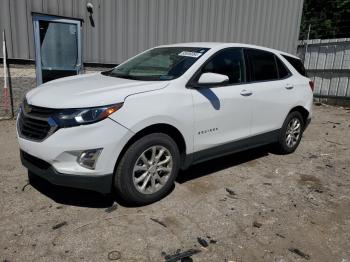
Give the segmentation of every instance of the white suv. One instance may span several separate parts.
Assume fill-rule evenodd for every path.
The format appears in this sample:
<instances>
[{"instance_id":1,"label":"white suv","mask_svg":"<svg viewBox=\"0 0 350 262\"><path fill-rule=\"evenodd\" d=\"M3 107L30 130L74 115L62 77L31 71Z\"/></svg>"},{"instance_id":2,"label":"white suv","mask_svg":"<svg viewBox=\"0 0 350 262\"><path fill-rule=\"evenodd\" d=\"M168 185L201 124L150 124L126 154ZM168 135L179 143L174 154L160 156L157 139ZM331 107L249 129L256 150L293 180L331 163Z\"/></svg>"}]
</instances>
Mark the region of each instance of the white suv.
<instances>
[{"instance_id":1,"label":"white suv","mask_svg":"<svg viewBox=\"0 0 350 262\"><path fill-rule=\"evenodd\" d=\"M17 121L17 131L23 165L29 169L29 174L38 175L54 184L93 190L103 193L115 192L128 202L135 204L146 204L160 199L169 191L179 170L208 159L275 142L282 153L292 153L298 145L304 130L311 118L313 97L313 83L307 78L301 61L295 56L275 50L246 44L208 43L185 43L158 47L145 51L107 72L75 76L52 81L30 91L23 102Z\"/></svg>"}]
</instances>

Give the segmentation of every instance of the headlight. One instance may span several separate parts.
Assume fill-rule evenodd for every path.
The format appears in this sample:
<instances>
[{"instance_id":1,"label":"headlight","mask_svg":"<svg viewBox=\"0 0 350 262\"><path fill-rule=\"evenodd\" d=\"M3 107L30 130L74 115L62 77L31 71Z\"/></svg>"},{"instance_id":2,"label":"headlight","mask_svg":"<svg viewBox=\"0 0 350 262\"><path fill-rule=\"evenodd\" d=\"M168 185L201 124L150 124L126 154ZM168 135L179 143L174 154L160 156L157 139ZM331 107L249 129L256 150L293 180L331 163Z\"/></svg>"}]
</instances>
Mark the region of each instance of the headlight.
<instances>
[{"instance_id":1,"label":"headlight","mask_svg":"<svg viewBox=\"0 0 350 262\"><path fill-rule=\"evenodd\" d=\"M106 118L110 115L115 112L122 107L123 103L118 103L118 104L100 107L87 108L79 109L65 109L58 112L54 117L54 118L60 127L70 127L74 126L94 123L102 120Z\"/></svg>"}]
</instances>

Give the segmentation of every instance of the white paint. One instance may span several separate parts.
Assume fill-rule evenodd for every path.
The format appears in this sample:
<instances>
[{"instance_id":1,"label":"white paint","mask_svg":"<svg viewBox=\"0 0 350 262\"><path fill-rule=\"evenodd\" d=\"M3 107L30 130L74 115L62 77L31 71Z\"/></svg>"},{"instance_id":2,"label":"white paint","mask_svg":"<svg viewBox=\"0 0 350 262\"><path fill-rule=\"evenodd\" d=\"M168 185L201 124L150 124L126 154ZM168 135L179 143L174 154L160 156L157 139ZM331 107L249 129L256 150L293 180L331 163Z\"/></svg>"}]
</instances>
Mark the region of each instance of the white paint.
<instances>
[{"instance_id":1,"label":"white paint","mask_svg":"<svg viewBox=\"0 0 350 262\"><path fill-rule=\"evenodd\" d=\"M211 48L201 56L183 75L176 79L167 81L140 81L111 77L98 74L80 75L52 81L30 91L26 96L29 104L42 107L59 108L76 108L100 106L124 102L124 105L107 119L94 124L60 129L42 142L33 142L19 137L19 143L21 149L50 163L60 172L71 174L108 174L113 172L117 157L129 139L137 132L151 125L162 123L170 125L178 129L183 136L185 141L187 154L217 146L280 128L289 110L296 106L301 106L305 108L312 114L312 104L313 96L307 79L299 74L280 54L287 54L276 50L243 44L205 43L185 43L171 46ZM293 75L285 80L268 81L257 83L250 83L209 88L186 88L187 83L208 58L218 51L228 47L251 47L272 52L282 60ZM96 170L89 170L79 166L69 151L89 149L104 148L97 163ZM242 95L242 91L251 92L249 96ZM199 134L201 130L210 130L204 134ZM294 89L285 89L289 85L293 85Z\"/></svg>"}]
</instances>

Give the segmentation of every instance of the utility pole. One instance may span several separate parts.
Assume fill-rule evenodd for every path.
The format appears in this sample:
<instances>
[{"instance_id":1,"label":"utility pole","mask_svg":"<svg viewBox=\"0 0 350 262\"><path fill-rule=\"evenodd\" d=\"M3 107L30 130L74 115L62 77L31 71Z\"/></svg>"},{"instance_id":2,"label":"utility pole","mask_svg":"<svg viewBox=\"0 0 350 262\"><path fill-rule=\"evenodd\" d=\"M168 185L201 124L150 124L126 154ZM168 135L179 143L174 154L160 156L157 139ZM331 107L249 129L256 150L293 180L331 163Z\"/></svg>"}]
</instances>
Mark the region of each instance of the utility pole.
<instances>
[{"instance_id":1,"label":"utility pole","mask_svg":"<svg viewBox=\"0 0 350 262\"><path fill-rule=\"evenodd\" d=\"M5 112L7 113L9 111L9 107L11 103L11 118L15 117L14 116L13 103L12 97L11 82L9 76L9 70L7 66L7 50L6 45L5 30L3 30L3 56L3 61L4 79L4 83L2 97L3 95L3 107Z\"/></svg>"},{"instance_id":2,"label":"utility pole","mask_svg":"<svg viewBox=\"0 0 350 262\"><path fill-rule=\"evenodd\" d=\"M308 29L307 38L306 42L304 55L303 59L303 63L305 63L305 59L308 47L308 42L310 37L311 25L312 24L309 24Z\"/></svg>"}]
</instances>

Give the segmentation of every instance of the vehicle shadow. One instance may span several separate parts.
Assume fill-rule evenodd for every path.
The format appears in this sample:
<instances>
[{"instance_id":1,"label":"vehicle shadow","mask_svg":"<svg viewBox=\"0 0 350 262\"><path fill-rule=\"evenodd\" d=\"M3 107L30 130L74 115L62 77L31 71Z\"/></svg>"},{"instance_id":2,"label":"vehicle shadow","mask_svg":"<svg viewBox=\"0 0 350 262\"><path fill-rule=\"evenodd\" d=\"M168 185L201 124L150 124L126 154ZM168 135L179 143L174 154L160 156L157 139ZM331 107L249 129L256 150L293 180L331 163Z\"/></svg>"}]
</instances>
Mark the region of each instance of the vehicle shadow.
<instances>
[{"instance_id":1,"label":"vehicle shadow","mask_svg":"<svg viewBox=\"0 0 350 262\"><path fill-rule=\"evenodd\" d=\"M112 194L106 195L101 194L97 192L87 190L71 188L67 187L59 186L52 184L44 179L28 171L28 176L30 185L41 193L50 198L54 201L61 204L68 205L83 207L100 208L106 208L112 206L115 200Z\"/></svg>"},{"instance_id":2,"label":"vehicle shadow","mask_svg":"<svg viewBox=\"0 0 350 262\"><path fill-rule=\"evenodd\" d=\"M239 165L243 163L247 162L266 156L270 153L274 153L272 147L268 145L232 154L214 159L203 162L192 166L188 169L180 172L176 180L177 182L181 184L194 179L205 176L213 174L221 170Z\"/></svg>"},{"instance_id":3,"label":"vehicle shadow","mask_svg":"<svg viewBox=\"0 0 350 262\"><path fill-rule=\"evenodd\" d=\"M28 174L29 182L31 186L54 201L61 204L83 207L96 208L105 208L107 213L109 207L113 206L115 202L120 206L129 207L138 207L125 202L114 193L104 195L97 192L54 185L44 179L29 172ZM176 181L181 184L201 177L213 174L218 171L260 158L267 155L271 152L271 146L266 146L232 154L195 165L186 170L180 171ZM169 196L176 186L174 184L167 196Z\"/></svg>"},{"instance_id":4,"label":"vehicle shadow","mask_svg":"<svg viewBox=\"0 0 350 262\"><path fill-rule=\"evenodd\" d=\"M197 93L198 92L208 99L208 100L211 104L215 110L220 110L221 104L220 105L220 100L214 92L209 88L199 88L201 89L196 89Z\"/></svg>"}]
</instances>

